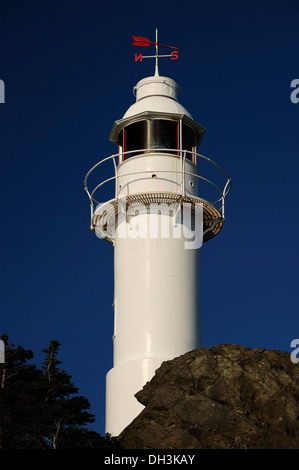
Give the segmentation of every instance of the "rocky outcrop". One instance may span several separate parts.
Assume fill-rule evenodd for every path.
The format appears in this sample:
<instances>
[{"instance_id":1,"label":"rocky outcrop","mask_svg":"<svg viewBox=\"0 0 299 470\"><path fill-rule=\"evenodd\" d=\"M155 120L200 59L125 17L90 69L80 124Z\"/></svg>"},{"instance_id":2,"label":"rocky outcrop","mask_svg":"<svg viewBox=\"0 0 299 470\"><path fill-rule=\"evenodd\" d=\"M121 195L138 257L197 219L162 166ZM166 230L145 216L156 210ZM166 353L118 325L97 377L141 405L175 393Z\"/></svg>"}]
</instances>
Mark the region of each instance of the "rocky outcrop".
<instances>
[{"instance_id":1,"label":"rocky outcrop","mask_svg":"<svg viewBox=\"0 0 299 470\"><path fill-rule=\"evenodd\" d=\"M275 350L255 349L229 344L224 344L208 348L204 347L194 350L172 360L163 363L154 376L136 395L137 400L146 407L139 415L120 435L119 439L123 447L129 449L246 449L267 448L282 449L299 448L299 365L291 362L289 353Z\"/></svg>"}]
</instances>

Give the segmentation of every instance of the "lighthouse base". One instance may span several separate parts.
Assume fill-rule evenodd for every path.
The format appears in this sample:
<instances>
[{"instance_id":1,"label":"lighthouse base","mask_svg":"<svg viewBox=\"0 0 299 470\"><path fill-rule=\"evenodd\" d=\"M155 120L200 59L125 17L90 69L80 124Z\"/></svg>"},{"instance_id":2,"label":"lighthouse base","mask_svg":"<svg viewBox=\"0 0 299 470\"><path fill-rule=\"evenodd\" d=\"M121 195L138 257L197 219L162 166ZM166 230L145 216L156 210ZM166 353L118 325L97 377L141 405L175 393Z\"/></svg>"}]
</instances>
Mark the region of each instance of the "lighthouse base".
<instances>
[{"instance_id":1,"label":"lighthouse base","mask_svg":"<svg viewBox=\"0 0 299 470\"><path fill-rule=\"evenodd\" d=\"M144 408L137 400L134 395L154 376L156 369L160 367L161 363L166 360L170 360L172 358L163 358L156 357L152 358L141 358L122 363L110 370L106 377L106 432L114 436L118 436L123 430L127 426L131 423Z\"/></svg>"}]
</instances>

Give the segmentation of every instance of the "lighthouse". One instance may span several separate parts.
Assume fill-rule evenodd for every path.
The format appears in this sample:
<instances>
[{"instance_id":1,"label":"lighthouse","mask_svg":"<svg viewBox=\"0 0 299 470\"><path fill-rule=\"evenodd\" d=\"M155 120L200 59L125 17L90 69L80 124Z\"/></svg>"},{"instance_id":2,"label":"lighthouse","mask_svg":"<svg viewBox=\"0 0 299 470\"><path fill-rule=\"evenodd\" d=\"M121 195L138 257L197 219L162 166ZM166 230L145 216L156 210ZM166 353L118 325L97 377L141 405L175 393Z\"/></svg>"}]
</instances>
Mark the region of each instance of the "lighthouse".
<instances>
[{"instance_id":1,"label":"lighthouse","mask_svg":"<svg viewBox=\"0 0 299 470\"><path fill-rule=\"evenodd\" d=\"M155 74L139 81L133 89L135 101L121 118L114 123L109 140L116 145L116 152L95 164L85 177L85 189L90 199L91 211L91 227L98 237L112 243L114 247L114 296L112 300L114 316L113 349L113 366L106 376L106 431L117 436L144 409L134 396L152 377L163 361L169 360L201 346L201 292L200 287L201 253L203 244L215 237L221 230L225 221L224 208L225 198L230 189L230 179L218 164L197 152L206 130L191 115L179 101L181 90L176 81L171 78L159 75L158 60L158 41L156 35L155 48ZM91 189L88 184L92 174L96 176L96 185ZM107 189L113 183L113 191Z\"/></svg>"}]
</instances>

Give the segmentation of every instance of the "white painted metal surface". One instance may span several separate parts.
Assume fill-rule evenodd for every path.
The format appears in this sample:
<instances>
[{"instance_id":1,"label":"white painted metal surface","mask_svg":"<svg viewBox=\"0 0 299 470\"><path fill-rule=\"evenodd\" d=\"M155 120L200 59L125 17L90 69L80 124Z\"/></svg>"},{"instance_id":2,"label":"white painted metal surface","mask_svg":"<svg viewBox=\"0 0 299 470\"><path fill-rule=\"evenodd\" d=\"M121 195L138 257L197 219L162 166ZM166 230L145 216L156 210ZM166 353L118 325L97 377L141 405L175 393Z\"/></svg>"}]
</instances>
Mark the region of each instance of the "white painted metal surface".
<instances>
[{"instance_id":1,"label":"white painted metal surface","mask_svg":"<svg viewBox=\"0 0 299 470\"><path fill-rule=\"evenodd\" d=\"M158 228L169 225L169 233L171 233L173 218L166 214L148 214L140 213L128 221L123 220L116 230L114 271L115 275L115 327L113 340L114 358L113 369L108 373L107 380L106 431L117 436L132 420L142 408L133 395L153 376L155 370L164 360L168 360L200 346L200 249L185 249L186 238L170 238L155 237L135 238L129 231L146 227L150 230L156 220ZM117 236L125 229L120 225L126 225L127 237ZM125 396L129 402L123 407L119 402L125 403ZM115 410L120 406L121 410L115 415Z\"/></svg>"},{"instance_id":2,"label":"white painted metal surface","mask_svg":"<svg viewBox=\"0 0 299 470\"><path fill-rule=\"evenodd\" d=\"M161 153L149 153L134 156L123 162L117 167L117 197L122 197L128 194L132 194L142 192L160 192L158 191L181 193L182 189L182 179L184 178L185 194L198 195L198 178L195 176L200 174L197 166L188 160L183 161L174 155ZM184 163L184 174L182 167Z\"/></svg>"},{"instance_id":3,"label":"white painted metal surface","mask_svg":"<svg viewBox=\"0 0 299 470\"><path fill-rule=\"evenodd\" d=\"M124 115L123 119L134 116L145 111L158 111L173 114L183 114L191 118L193 118L188 111L177 101L180 90L179 85L173 80L167 77L157 76L153 76L151 77L147 77L138 82L138 83L134 88L134 92L136 96L136 102L127 111Z\"/></svg>"}]
</instances>

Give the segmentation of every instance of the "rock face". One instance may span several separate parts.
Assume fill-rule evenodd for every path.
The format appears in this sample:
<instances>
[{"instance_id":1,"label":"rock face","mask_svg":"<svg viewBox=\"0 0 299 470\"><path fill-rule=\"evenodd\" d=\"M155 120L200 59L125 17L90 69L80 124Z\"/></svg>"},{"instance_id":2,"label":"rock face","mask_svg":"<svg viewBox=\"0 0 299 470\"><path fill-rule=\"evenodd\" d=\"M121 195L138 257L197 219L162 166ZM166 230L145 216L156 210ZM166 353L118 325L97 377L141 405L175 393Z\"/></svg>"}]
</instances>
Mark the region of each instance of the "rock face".
<instances>
[{"instance_id":1,"label":"rock face","mask_svg":"<svg viewBox=\"0 0 299 470\"><path fill-rule=\"evenodd\" d=\"M122 446L127 449L240 449L271 448L275 449L292 448L299 449L299 365L291 362L289 353L274 350L256 349L229 344L224 344L208 348L204 347L194 350L172 360L162 363L152 380L145 385L136 395L137 400L146 407L119 436Z\"/></svg>"}]
</instances>

